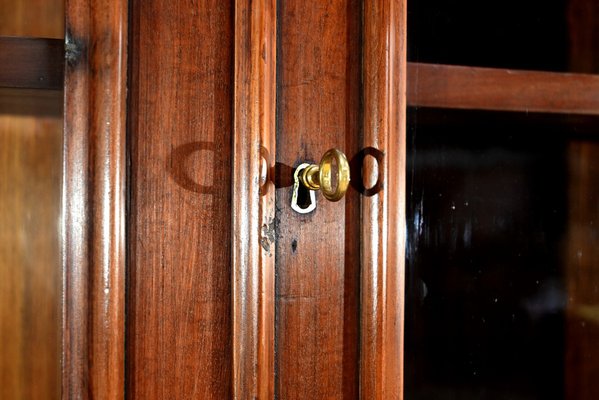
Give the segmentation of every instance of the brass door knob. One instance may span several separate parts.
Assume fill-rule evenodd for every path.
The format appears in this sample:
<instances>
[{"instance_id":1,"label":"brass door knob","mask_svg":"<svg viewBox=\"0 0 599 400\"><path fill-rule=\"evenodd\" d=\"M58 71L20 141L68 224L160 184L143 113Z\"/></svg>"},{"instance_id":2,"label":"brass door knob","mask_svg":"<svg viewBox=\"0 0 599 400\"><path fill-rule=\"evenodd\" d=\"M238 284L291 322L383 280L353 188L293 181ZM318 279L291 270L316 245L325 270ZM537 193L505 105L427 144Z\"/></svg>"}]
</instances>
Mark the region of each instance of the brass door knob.
<instances>
[{"instance_id":1,"label":"brass door knob","mask_svg":"<svg viewBox=\"0 0 599 400\"><path fill-rule=\"evenodd\" d=\"M302 170L299 175L300 182L306 187L311 190L321 190L325 198L331 201L339 201L345 194L349 185L350 179L350 169L348 161L344 153L337 149L329 149L322 157L319 164L312 164Z\"/></svg>"}]
</instances>

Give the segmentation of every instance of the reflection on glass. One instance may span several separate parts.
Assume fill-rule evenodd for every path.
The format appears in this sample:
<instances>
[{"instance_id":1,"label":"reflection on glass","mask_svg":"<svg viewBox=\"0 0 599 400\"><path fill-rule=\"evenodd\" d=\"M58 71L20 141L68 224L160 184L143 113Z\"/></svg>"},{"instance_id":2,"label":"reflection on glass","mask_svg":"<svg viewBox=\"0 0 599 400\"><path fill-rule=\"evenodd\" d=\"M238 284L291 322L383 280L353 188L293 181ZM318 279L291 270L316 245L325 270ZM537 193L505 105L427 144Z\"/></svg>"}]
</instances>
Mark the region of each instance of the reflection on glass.
<instances>
[{"instance_id":1,"label":"reflection on glass","mask_svg":"<svg viewBox=\"0 0 599 400\"><path fill-rule=\"evenodd\" d=\"M599 143L592 139L593 130L599 127L599 119L540 116L503 113L411 110L408 143L408 226L406 336L406 399L595 399L599 397L599 285Z\"/></svg>"},{"instance_id":2,"label":"reflection on glass","mask_svg":"<svg viewBox=\"0 0 599 400\"><path fill-rule=\"evenodd\" d=\"M39 96L15 88L10 91L0 88L0 400L39 399L60 399L61 331L61 272L59 235L62 157L62 119L60 115L49 116L48 110L60 110L61 94L56 94L57 106L45 103L46 94ZM0 36L64 38L64 0L0 0Z\"/></svg>"},{"instance_id":3,"label":"reflection on glass","mask_svg":"<svg viewBox=\"0 0 599 400\"><path fill-rule=\"evenodd\" d=\"M597 54L597 39L599 35L599 3L595 0L506 0L499 1L461 0L418 0L408 2L408 57L410 61L430 63L552 71L595 72L599 58Z\"/></svg>"}]
</instances>

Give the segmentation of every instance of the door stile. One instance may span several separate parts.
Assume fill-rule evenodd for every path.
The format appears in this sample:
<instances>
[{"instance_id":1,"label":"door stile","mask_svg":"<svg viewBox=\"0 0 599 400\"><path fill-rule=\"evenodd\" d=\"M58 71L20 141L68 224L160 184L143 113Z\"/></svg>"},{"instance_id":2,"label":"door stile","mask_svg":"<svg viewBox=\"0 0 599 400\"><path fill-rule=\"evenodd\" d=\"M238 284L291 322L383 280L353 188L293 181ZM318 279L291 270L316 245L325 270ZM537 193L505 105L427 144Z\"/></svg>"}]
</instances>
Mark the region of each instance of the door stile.
<instances>
[{"instance_id":1,"label":"door stile","mask_svg":"<svg viewBox=\"0 0 599 400\"><path fill-rule=\"evenodd\" d=\"M125 277L126 103L128 2L124 0L110 1L69 0L66 4L66 49L64 104L64 143L62 209L63 317L62 399L120 399L124 398Z\"/></svg>"},{"instance_id":2,"label":"door stile","mask_svg":"<svg viewBox=\"0 0 599 400\"><path fill-rule=\"evenodd\" d=\"M365 182L379 181L382 185L379 192L370 197L362 197L361 212L362 239L361 314L360 396L364 399L403 399L403 352L405 249L405 217L406 113L406 0L364 0L363 73L363 148L373 147L383 153L378 162L378 169L366 161L362 172Z\"/></svg>"},{"instance_id":3,"label":"door stile","mask_svg":"<svg viewBox=\"0 0 599 400\"><path fill-rule=\"evenodd\" d=\"M276 0L237 0L235 4L234 87L233 113L234 125L233 154L233 215L232 219L233 247L232 297L233 311L233 391L234 399L274 399L274 334L275 196L274 183L271 177L274 170L275 150L276 45Z\"/></svg>"}]
</instances>

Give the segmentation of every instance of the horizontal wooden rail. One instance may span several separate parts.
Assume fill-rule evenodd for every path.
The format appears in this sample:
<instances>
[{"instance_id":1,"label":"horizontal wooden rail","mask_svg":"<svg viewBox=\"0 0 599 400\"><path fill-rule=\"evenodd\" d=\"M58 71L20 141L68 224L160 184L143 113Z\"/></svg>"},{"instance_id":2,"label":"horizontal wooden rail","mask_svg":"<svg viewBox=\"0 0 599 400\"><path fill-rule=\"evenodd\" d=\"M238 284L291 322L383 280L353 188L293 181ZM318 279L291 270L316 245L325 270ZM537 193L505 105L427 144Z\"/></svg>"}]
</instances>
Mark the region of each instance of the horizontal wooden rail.
<instances>
[{"instance_id":1,"label":"horizontal wooden rail","mask_svg":"<svg viewBox=\"0 0 599 400\"><path fill-rule=\"evenodd\" d=\"M407 106L438 108L505 111L586 115L599 115L599 75L500 69L417 63L408 63L407 80ZM27 95L28 99L9 107L18 94L14 89L59 90L63 89L64 43L63 39L49 39L14 37L0 37L0 89L8 87L11 99L0 93L4 99L0 111L11 109L23 109L18 104L36 104L40 99L47 100L47 95Z\"/></svg>"},{"instance_id":2,"label":"horizontal wooden rail","mask_svg":"<svg viewBox=\"0 0 599 400\"><path fill-rule=\"evenodd\" d=\"M40 89L49 90L63 90L64 40L60 39L31 38L19 37L0 37L0 88Z\"/></svg>"},{"instance_id":3,"label":"horizontal wooden rail","mask_svg":"<svg viewBox=\"0 0 599 400\"><path fill-rule=\"evenodd\" d=\"M429 64L408 63L407 82L407 98L409 106L440 108L506 111L566 114L591 115L599 115L599 75L595 75L498 69Z\"/></svg>"}]
</instances>

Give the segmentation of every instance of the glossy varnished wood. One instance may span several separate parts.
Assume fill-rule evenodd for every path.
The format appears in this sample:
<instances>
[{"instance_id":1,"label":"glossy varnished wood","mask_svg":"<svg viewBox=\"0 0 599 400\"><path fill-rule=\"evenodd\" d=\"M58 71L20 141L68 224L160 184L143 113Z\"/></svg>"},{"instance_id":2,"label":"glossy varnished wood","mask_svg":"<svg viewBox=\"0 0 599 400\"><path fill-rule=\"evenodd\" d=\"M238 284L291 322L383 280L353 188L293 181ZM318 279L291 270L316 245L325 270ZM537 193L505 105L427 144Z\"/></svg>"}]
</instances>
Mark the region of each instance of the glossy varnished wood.
<instances>
[{"instance_id":1,"label":"glossy varnished wood","mask_svg":"<svg viewBox=\"0 0 599 400\"><path fill-rule=\"evenodd\" d=\"M184 0L134 0L131 7L131 74L129 120L131 163L129 235L127 353L127 397L133 399L232 399L232 392L231 208L233 105L233 28L234 14L233 3L216 0L190 1Z\"/></svg>"},{"instance_id":2,"label":"glossy varnished wood","mask_svg":"<svg viewBox=\"0 0 599 400\"><path fill-rule=\"evenodd\" d=\"M378 178L382 183L382 189L372 197L362 197L361 220L361 259L362 263L361 284L360 399L403 399L403 320L405 259L405 178L406 150L405 146L406 112L406 2L389 0L365 0L364 5L363 77L363 147L375 147L384 154L378 165L378 176L372 164L366 164L363 173L365 180L372 182Z\"/></svg>"},{"instance_id":3,"label":"glossy varnished wood","mask_svg":"<svg viewBox=\"0 0 599 400\"><path fill-rule=\"evenodd\" d=\"M599 75L512 70L429 64L408 63L408 106L484 110L554 113L590 115L599 115Z\"/></svg>"},{"instance_id":4,"label":"glossy varnished wood","mask_svg":"<svg viewBox=\"0 0 599 400\"><path fill-rule=\"evenodd\" d=\"M283 185L277 192L276 366L276 392L279 399L355 399L358 395L359 195L352 188L343 200L333 204L317 193L317 208L312 214L302 215L290 209L291 187ZM333 147L340 149L351 159L358 151L360 115L360 81L361 1L341 0L308 3L294 0L278 2L277 89L277 160L282 178L289 182L293 168L303 162L320 160L325 151Z\"/></svg>"},{"instance_id":5,"label":"glossy varnished wood","mask_svg":"<svg viewBox=\"0 0 599 400\"><path fill-rule=\"evenodd\" d=\"M238 399L272 399L274 395L274 274L275 261L274 182L270 179L270 171L274 169L275 139L276 0L249 1L239 0L235 2L235 65L233 163L232 195L233 199L232 263L233 339L233 398Z\"/></svg>"},{"instance_id":6,"label":"glossy varnished wood","mask_svg":"<svg viewBox=\"0 0 599 400\"><path fill-rule=\"evenodd\" d=\"M34 89L62 90L63 82L64 48L64 41L60 39L30 38L19 37L0 37L0 74L0 87Z\"/></svg>"},{"instance_id":7,"label":"glossy varnished wood","mask_svg":"<svg viewBox=\"0 0 599 400\"><path fill-rule=\"evenodd\" d=\"M105 398L118 399L124 398L125 258L125 128L128 2L124 0L114 1L68 0L66 4L66 41L63 204L62 232L63 236L64 299L63 310L63 399Z\"/></svg>"}]
</instances>

